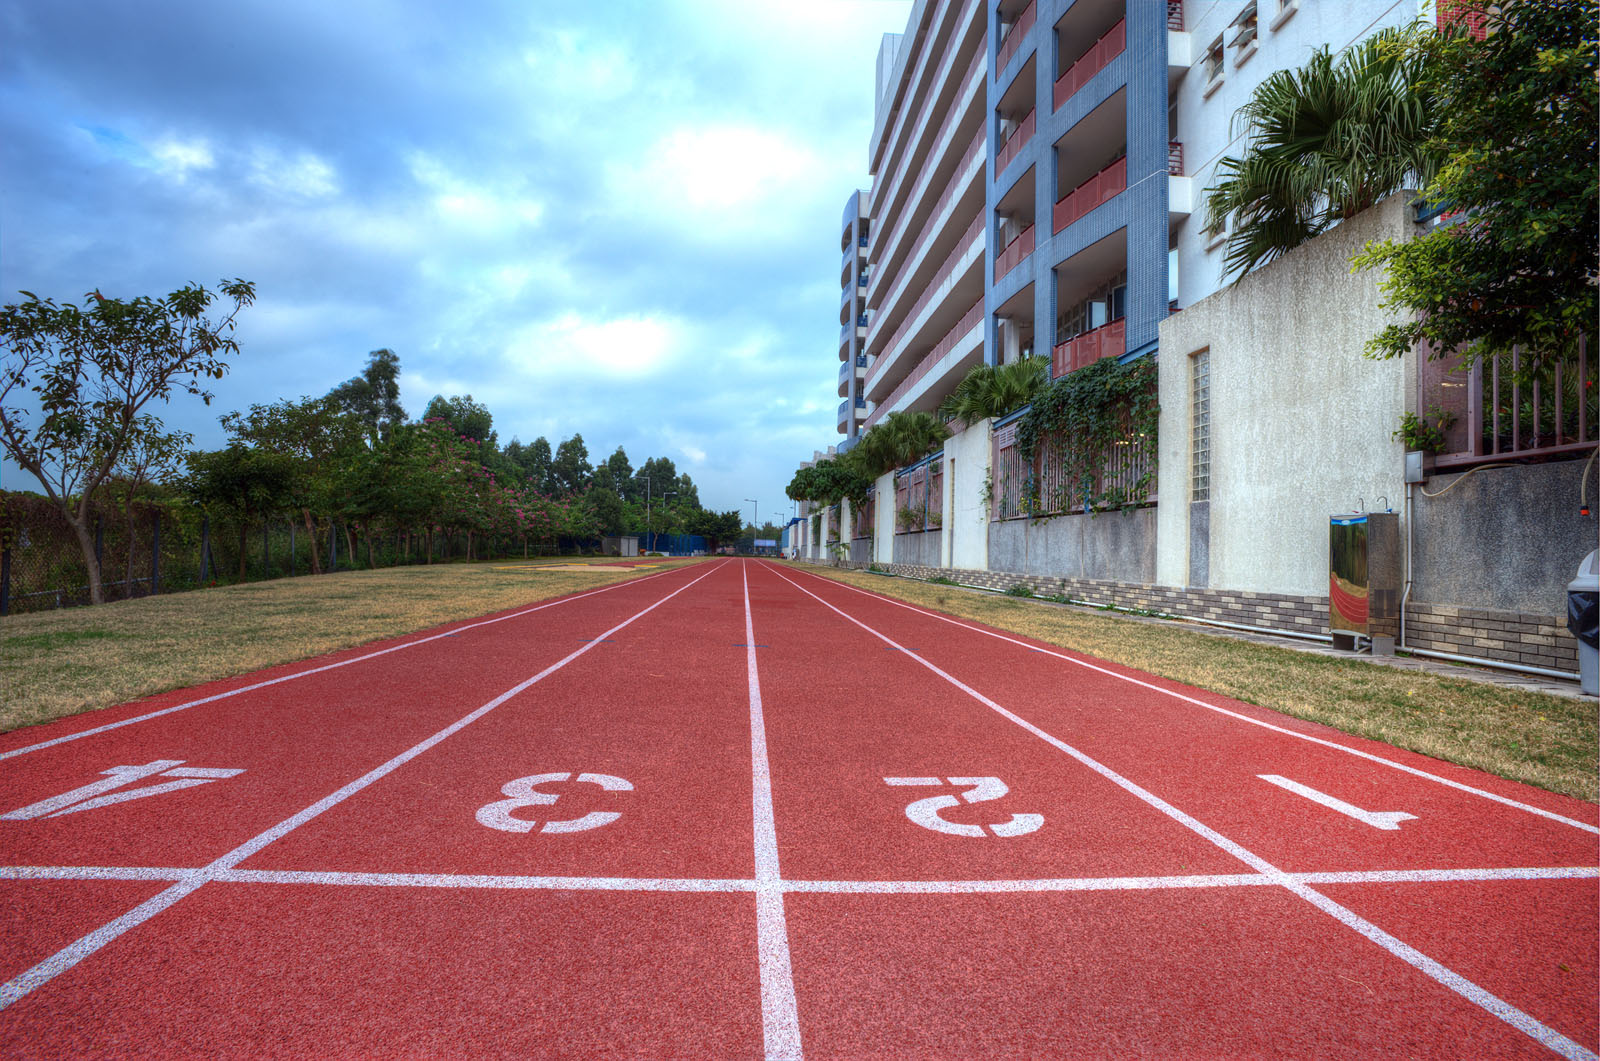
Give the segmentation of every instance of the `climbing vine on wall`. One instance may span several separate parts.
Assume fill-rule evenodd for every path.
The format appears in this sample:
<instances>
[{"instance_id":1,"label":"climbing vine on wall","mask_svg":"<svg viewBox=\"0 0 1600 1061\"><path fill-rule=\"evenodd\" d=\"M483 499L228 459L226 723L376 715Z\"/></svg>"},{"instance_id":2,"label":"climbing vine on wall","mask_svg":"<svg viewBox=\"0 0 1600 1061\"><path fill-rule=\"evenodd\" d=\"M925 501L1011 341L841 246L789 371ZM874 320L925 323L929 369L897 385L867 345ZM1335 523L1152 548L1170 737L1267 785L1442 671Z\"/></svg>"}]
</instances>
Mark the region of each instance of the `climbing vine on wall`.
<instances>
[{"instance_id":1,"label":"climbing vine on wall","mask_svg":"<svg viewBox=\"0 0 1600 1061\"><path fill-rule=\"evenodd\" d=\"M1134 507L1146 502L1156 480L1156 447L1159 410L1155 359L1147 357L1123 365L1111 357L1065 375L1038 394L1017 425L1017 447L1024 460L1037 471L1029 485L1028 506L1035 512L1067 512L1080 503L1089 511ZM1060 496L1039 498L1042 488Z\"/></svg>"}]
</instances>

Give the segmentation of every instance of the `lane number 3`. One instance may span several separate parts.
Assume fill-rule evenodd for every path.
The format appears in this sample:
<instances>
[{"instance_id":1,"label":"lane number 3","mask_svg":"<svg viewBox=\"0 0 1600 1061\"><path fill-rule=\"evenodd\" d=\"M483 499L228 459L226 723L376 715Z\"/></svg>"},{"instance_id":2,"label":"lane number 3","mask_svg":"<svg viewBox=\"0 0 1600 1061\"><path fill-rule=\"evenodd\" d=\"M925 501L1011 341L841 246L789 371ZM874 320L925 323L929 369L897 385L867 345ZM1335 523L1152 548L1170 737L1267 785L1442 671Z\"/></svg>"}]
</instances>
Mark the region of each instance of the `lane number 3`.
<instances>
[{"instance_id":1,"label":"lane number 3","mask_svg":"<svg viewBox=\"0 0 1600 1061\"><path fill-rule=\"evenodd\" d=\"M476 820L482 825L502 831L524 833L532 831L540 822L513 817L511 812L520 808L552 805L557 802L558 794L538 791L538 786L572 780L570 771L534 775L515 779L503 785L500 792L508 798L481 806L476 813ZM545 821L539 832L549 834L573 833L605 826L621 817L619 812L595 811L574 819ZM633 786L627 780L610 775L583 772L577 776L576 781L597 785L606 791L633 791Z\"/></svg>"},{"instance_id":2,"label":"lane number 3","mask_svg":"<svg viewBox=\"0 0 1600 1061\"><path fill-rule=\"evenodd\" d=\"M943 834L972 837L984 837L986 828L997 837L1016 837L1035 831L1043 825L1043 816L1035 813L1013 814L1008 822L986 826L954 823L944 820L939 811L960 806L963 801L968 804L999 799L1008 793L1008 787L997 777L884 777L885 783L892 786L939 787L947 784L966 789L959 796L948 794L932 796L912 802L905 809L906 816L917 825Z\"/></svg>"}]
</instances>

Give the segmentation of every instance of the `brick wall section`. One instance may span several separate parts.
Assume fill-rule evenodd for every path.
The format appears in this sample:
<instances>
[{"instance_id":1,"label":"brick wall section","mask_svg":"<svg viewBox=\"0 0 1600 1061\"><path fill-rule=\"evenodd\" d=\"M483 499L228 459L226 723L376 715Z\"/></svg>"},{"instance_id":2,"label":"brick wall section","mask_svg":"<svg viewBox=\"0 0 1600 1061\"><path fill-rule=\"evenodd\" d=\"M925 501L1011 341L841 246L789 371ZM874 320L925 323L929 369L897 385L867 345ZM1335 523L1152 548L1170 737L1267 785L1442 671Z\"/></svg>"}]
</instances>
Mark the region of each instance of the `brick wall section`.
<instances>
[{"instance_id":1,"label":"brick wall section","mask_svg":"<svg viewBox=\"0 0 1600 1061\"><path fill-rule=\"evenodd\" d=\"M1061 595L1092 604L1265 628L1325 635L1328 631L1328 598L1240 591L1171 587L1122 582L879 563L878 570L921 579L943 576L965 586L1001 591L1022 583L1039 596ZM1569 672L1577 672L1577 643L1565 626L1564 618L1408 602L1406 640L1409 648L1437 651ZM839 566L865 570L869 563L851 562Z\"/></svg>"}]
</instances>

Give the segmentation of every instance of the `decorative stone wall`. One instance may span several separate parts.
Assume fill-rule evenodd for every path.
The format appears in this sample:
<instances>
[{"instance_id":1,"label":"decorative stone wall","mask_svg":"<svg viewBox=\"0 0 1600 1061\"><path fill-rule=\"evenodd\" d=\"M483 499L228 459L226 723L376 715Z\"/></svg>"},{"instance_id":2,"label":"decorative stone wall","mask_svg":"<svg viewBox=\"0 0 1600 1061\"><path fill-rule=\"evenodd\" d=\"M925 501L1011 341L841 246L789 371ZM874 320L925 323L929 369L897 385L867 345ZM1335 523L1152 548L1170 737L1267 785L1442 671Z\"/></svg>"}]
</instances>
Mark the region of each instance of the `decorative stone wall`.
<instances>
[{"instance_id":1,"label":"decorative stone wall","mask_svg":"<svg viewBox=\"0 0 1600 1061\"><path fill-rule=\"evenodd\" d=\"M1162 586L1124 582L1018 574L1009 572L950 569L921 565L881 563L876 566L887 573L923 579L942 576L965 586L1001 591L1022 583L1039 596L1063 595L1089 604L1300 633L1326 634L1329 628L1327 597ZM1566 628L1564 618L1413 603L1407 604L1406 646L1574 673L1577 669L1577 643ZM852 563L839 565L864 570L868 564Z\"/></svg>"}]
</instances>

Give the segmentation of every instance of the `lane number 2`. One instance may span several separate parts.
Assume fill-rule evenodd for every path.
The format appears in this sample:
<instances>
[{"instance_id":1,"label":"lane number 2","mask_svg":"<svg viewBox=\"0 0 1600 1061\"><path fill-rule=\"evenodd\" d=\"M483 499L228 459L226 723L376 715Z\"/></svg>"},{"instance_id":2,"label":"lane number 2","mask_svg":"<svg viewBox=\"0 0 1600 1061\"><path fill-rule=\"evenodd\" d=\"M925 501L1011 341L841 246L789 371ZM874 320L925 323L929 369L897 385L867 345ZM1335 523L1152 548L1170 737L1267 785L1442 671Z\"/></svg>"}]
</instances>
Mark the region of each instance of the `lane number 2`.
<instances>
[{"instance_id":1,"label":"lane number 2","mask_svg":"<svg viewBox=\"0 0 1600 1061\"><path fill-rule=\"evenodd\" d=\"M986 826L952 823L940 817L940 810L958 807L963 801L968 804L999 799L1008 793L1008 787L997 777L884 777L885 784L893 786L939 787L947 784L967 789L959 795L947 794L932 796L912 802L905 809L906 816L917 825L944 834L971 837L985 837L985 827L997 837L1016 837L1035 831L1043 825L1043 816L1035 813L1013 814L1008 822Z\"/></svg>"},{"instance_id":2,"label":"lane number 2","mask_svg":"<svg viewBox=\"0 0 1600 1061\"><path fill-rule=\"evenodd\" d=\"M502 831L524 833L532 831L540 822L514 817L511 812L520 808L552 805L557 802L558 794L538 791L538 786L572 780L570 771L533 775L515 779L503 785L500 792L508 798L481 806L476 813L476 820L482 825ZM574 819L545 821L539 832L550 834L573 833L601 827L622 817L619 812L595 811ZM633 786L628 781L611 775L583 772L577 776L576 781L597 785L606 791L633 791Z\"/></svg>"}]
</instances>

